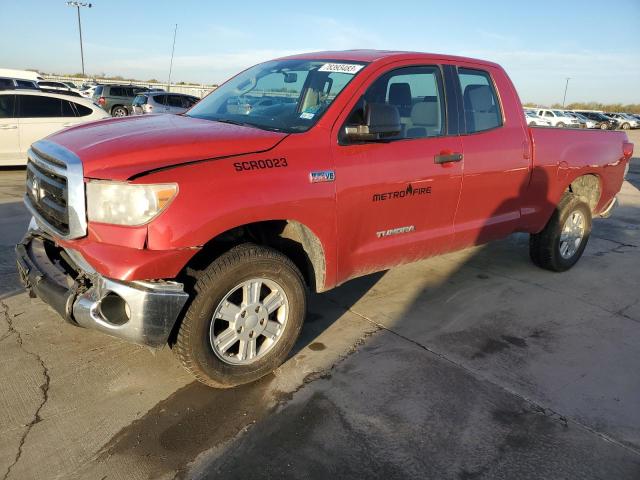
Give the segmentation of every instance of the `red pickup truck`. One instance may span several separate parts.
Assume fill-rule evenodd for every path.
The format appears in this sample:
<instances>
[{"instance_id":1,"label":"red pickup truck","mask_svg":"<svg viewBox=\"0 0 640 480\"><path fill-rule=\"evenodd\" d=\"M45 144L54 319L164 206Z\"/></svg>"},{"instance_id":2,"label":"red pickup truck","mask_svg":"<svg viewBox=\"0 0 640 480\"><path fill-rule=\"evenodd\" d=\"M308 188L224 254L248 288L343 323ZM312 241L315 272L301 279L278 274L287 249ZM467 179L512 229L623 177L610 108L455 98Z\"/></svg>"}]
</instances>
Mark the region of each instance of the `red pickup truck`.
<instances>
[{"instance_id":1,"label":"red pickup truck","mask_svg":"<svg viewBox=\"0 0 640 480\"><path fill-rule=\"evenodd\" d=\"M25 202L34 218L23 241L16 247L19 271L24 285L72 323L154 347L170 344L185 367L201 381L215 387L228 387L252 381L280 366L293 347L305 317L307 291L323 292L360 275L505 237L514 232L529 232L532 262L555 272L573 267L587 245L593 216L607 216L613 207L634 147L623 132L528 128L516 90L503 69L494 63L445 55L379 51L348 51L306 54L269 61L248 69L222 85L184 114L111 119L73 127L35 143L29 152Z\"/></svg>"}]
</instances>

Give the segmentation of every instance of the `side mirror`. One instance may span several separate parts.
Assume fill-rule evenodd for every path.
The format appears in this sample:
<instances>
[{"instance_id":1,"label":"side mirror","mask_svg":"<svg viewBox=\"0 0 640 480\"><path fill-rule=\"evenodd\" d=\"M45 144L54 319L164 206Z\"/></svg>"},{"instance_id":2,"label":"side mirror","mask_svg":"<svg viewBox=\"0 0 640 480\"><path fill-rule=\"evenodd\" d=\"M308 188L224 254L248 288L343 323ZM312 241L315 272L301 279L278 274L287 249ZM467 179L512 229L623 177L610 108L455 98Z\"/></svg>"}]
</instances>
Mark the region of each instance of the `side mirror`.
<instances>
[{"instance_id":1,"label":"side mirror","mask_svg":"<svg viewBox=\"0 0 640 480\"><path fill-rule=\"evenodd\" d=\"M361 125L345 127L345 135L347 139L358 141L374 141L395 136L399 134L402 130L398 108L396 106L382 103L369 103L365 109L364 117L365 123Z\"/></svg>"},{"instance_id":2,"label":"side mirror","mask_svg":"<svg viewBox=\"0 0 640 480\"><path fill-rule=\"evenodd\" d=\"M284 83L296 83L297 81L297 73L293 72L286 72L288 73L284 73Z\"/></svg>"}]
</instances>

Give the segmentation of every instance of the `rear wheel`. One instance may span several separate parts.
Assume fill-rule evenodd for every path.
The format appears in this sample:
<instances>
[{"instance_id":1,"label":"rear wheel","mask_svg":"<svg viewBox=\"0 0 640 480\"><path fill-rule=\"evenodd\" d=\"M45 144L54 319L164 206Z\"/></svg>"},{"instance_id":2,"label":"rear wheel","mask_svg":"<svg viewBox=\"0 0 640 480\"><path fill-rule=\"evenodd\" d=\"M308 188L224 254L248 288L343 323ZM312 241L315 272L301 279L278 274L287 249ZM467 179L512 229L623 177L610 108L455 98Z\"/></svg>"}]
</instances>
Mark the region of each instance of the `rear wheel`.
<instances>
[{"instance_id":1,"label":"rear wheel","mask_svg":"<svg viewBox=\"0 0 640 480\"><path fill-rule=\"evenodd\" d=\"M585 201L571 193L566 193L562 199L548 223L541 232L530 236L530 257L535 264L545 269L559 272L567 270L573 266L578 261L586 247L591 230L591 210Z\"/></svg>"},{"instance_id":2,"label":"rear wheel","mask_svg":"<svg viewBox=\"0 0 640 480\"><path fill-rule=\"evenodd\" d=\"M299 335L306 312L306 290L301 273L287 257L273 249L246 244L231 250L214 261L203 271L199 273L195 286L195 296L186 313L178 332L174 351L186 369L204 384L218 388L226 388L254 381L273 371L284 362Z\"/></svg>"},{"instance_id":3,"label":"rear wheel","mask_svg":"<svg viewBox=\"0 0 640 480\"><path fill-rule=\"evenodd\" d=\"M606 123L602 123L599 128L603 130L607 130L608 129L608 125Z\"/></svg>"},{"instance_id":4,"label":"rear wheel","mask_svg":"<svg viewBox=\"0 0 640 480\"><path fill-rule=\"evenodd\" d=\"M128 112L126 108L123 106L116 106L112 109L111 113L113 117L123 117L128 116Z\"/></svg>"},{"instance_id":5,"label":"rear wheel","mask_svg":"<svg viewBox=\"0 0 640 480\"><path fill-rule=\"evenodd\" d=\"M629 123L625 123L622 125L622 129L625 130L626 130L630 129L630 125Z\"/></svg>"}]
</instances>

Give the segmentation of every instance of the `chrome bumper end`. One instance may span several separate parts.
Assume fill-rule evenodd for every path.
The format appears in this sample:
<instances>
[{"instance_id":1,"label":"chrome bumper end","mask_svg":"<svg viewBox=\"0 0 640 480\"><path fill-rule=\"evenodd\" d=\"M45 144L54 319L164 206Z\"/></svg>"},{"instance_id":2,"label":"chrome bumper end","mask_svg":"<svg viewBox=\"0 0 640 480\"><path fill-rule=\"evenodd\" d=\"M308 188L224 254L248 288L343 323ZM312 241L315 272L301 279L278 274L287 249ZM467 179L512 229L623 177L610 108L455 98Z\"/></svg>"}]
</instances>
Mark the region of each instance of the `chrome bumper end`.
<instances>
[{"instance_id":1,"label":"chrome bumper end","mask_svg":"<svg viewBox=\"0 0 640 480\"><path fill-rule=\"evenodd\" d=\"M83 327L97 330L135 343L153 347L161 347L167 343L169 336L189 297L180 283L171 281L146 281L124 282L109 279L95 272L76 251L55 249L53 243L43 232L30 230L21 243L16 246L17 264L21 281L32 297L37 296L49 305L68 321ZM69 267L64 269L60 265Z\"/></svg>"},{"instance_id":2,"label":"chrome bumper end","mask_svg":"<svg viewBox=\"0 0 640 480\"><path fill-rule=\"evenodd\" d=\"M614 197L605 208L603 211L598 214L599 219L600 218L609 218L611 215L613 210L617 204L617 197Z\"/></svg>"}]
</instances>

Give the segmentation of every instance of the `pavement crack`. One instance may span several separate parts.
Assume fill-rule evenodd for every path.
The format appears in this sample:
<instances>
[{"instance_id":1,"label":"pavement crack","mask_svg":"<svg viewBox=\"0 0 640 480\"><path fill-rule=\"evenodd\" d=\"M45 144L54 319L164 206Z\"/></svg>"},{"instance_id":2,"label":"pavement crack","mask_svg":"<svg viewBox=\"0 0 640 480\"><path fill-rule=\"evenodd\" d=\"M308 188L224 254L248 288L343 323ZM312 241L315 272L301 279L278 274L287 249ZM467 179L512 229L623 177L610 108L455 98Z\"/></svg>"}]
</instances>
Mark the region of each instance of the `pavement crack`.
<instances>
[{"instance_id":1,"label":"pavement crack","mask_svg":"<svg viewBox=\"0 0 640 480\"><path fill-rule=\"evenodd\" d=\"M616 240L603 237L595 235L592 237L602 240L617 244L617 247L613 248L614 249L610 250L618 253L625 253L623 252L618 249L625 248L638 248L638 245L630 244Z\"/></svg>"},{"instance_id":2,"label":"pavement crack","mask_svg":"<svg viewBox=\"0 0 640 480\"><path fill-rule=\"evenodd\" d=\"M0 338L0 341L12 335L15 335L16 343L21 350L36 360L39 364L42 370L43 381L39 387L42 394L42 399L35 412L31 421L25 425L25 430L20 439L14 460L8 467L1 480L7 480L13 469L19 461L22 455L24 446L28 436L34 426L42 420L40 413L47 402L49 397L49 390L51 378L48 368L40 355L25 348L22 336L19 331L14 328L9 306L0 300L0 306L2 309L2 315L8 326L8 332Z\"/></svg>"}]
</instances>

